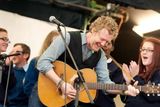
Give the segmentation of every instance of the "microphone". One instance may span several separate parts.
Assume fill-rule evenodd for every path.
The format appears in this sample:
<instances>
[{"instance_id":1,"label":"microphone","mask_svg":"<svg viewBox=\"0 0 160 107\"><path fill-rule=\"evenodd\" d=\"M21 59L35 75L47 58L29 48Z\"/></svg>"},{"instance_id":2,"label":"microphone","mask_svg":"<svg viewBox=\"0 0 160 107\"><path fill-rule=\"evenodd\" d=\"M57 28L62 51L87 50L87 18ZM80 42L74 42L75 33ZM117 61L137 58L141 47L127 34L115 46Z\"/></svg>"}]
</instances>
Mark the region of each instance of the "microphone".
<instances>
[{"instance_id":1,"label":"microphone","mask_svg":"<svg viewBox=\"0 0 160 107\"><path fill-rule=\"evenodd\" d=\"M14 56L22 55L24 53L22 52L15 52L17 53L6 55L8 54L2 54L0 55L0 59L6 59L7 57Z\"/></svg>"},{"instance_id":2,"label":"microphone","mask_svg":"<svg viewBox=\"0 0 160 107\"><path fill-rule=\"evenodd\" d=\"M58 20L57 20L55 16L50 16L49 19L49 21L54 23L58 25L59 26L64 26L62 27L66 26Z\"/></svg>"}]
</instances>

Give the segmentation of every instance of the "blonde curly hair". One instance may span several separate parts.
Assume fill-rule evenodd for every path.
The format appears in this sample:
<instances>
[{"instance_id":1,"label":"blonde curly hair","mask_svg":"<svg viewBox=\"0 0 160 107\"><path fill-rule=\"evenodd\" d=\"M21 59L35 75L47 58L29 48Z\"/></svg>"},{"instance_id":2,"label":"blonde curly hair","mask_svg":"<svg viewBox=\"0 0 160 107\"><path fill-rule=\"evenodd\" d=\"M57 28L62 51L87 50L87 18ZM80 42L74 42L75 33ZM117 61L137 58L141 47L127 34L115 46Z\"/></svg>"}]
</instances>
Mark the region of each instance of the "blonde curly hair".
<instances>
[{"instance_id":1,"label":"blonde curly hair","mask_svg":"<svg viewBox=\"0 0 160 107\"><path fill-rule=\"evenodd\" d=\"M102 16L98 17L94 22L92 22L89 28L89 31L93 32L97 32L102 29L104 28L108 30L109 32L109 34L113 35L114 38L116 38L118 34L119 30L118 25L114 19L108 16Z\"/></svg>"}]
</instances>

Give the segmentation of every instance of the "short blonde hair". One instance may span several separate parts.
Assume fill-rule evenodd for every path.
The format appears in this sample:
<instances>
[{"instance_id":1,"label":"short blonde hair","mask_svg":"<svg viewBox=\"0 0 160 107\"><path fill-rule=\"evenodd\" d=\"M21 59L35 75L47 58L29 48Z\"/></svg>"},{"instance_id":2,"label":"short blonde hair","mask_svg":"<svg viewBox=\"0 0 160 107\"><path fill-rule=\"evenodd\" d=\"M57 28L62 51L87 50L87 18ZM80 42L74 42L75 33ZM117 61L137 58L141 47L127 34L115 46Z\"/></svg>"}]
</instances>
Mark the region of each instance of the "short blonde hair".
<instances>
[{"instance_id":1,"label":"short blonde hair","mask_svg":"<svg viewBox=\"0 0 160 107\"><path fill-rule=\"evenodd\" d=\"M98 17L94 22L92 22L89 28L89 31L93 32L97 32L102 29L104 28L108 30L111 35L113 35L114 38L116 38L118 34L119 30L118 25L114 19L108 16L102 16Z\"/></svg>"}]
</instances>

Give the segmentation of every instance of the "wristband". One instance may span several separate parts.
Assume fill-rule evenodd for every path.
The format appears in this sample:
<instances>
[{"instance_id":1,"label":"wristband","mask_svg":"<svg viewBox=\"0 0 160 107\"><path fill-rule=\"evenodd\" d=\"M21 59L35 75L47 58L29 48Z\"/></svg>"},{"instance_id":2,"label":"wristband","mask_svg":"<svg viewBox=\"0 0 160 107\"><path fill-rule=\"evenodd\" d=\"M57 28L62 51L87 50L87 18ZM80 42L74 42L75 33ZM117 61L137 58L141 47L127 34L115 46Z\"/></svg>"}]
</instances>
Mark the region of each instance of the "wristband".
<instances>
[{"instance_id":1,"label":"wristband","mask_svg":"<svg viewBox=\"0 0 160 107\"><path fill-rule=\"evenodd\" d=\"M60 88L64 82L62 79L58 82L57 87Z\"/></svg>"}]
</instances>

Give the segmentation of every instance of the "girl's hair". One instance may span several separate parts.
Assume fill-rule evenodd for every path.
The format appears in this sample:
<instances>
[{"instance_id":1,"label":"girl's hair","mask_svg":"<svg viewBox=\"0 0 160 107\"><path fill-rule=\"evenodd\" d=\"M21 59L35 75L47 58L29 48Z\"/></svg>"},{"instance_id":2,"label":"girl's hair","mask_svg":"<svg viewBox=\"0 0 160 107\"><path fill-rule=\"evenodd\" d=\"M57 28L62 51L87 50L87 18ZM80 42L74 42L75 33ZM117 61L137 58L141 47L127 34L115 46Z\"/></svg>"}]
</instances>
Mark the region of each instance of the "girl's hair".
<instances>
[{"instance_id":1,"label":"girl's hair","mask_svg":"<svg viewBox=\"0 0 160 107\"><path fill-rule=\"evenodd\" d=\"M43 43L40 51L39 56L42 55L45 50L49 47L53 40L53 38L59 35L59 32L55 30L56 31L52 31L48 34Z\"/></svg>"}]
</instances>

